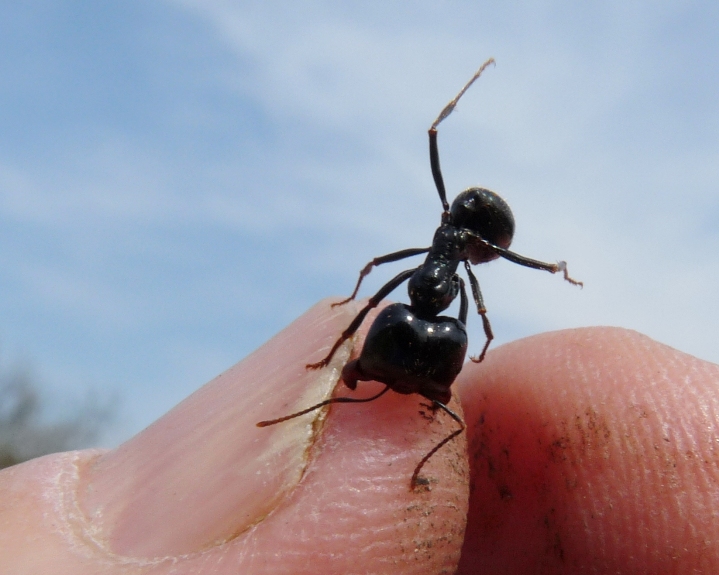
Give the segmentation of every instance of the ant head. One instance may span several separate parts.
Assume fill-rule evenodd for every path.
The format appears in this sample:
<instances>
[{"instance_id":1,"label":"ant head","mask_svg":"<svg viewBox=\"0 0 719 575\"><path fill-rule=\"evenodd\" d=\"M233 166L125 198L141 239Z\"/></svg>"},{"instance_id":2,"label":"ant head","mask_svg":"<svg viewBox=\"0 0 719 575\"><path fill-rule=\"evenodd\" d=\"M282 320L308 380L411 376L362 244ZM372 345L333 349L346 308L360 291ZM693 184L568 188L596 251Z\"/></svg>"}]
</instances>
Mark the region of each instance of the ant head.
<instances>
[{"instance_id":1,"label":"ant head","mask_svg":"<svg viewBox=\"0 0 719 575\"><path fill-rule=\"evenodd\" d=\"M450 223L456 227L466 229L478 235L491 244L507 249L511 243L514 231L514 217L508 204L497 194L484 188L469 188L459 194L453 202L450 209ZM487 262L499 257L496 253L480 243L470 241L467 249L470 262L476 264Z\"/></svg>"}]
</instances>

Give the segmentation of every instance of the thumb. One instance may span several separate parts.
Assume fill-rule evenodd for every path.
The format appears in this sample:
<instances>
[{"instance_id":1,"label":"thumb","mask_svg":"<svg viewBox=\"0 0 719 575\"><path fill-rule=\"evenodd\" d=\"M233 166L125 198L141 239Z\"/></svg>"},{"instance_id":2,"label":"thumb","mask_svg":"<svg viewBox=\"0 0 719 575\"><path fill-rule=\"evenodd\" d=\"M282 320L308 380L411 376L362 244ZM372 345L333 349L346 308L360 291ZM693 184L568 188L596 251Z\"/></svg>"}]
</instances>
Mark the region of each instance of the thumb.
<instances>
[{"instance_id":1,"label":"thumb","mask_svg":"<svg viewBox=\"0 0 719 575\"><path fill-rule=\"evenodd\" d=\"M370 404L338 404L306 415L265 428L255 427L258 421L282 417L329 397L350 351L342 348L327 369L307 372L305 365L320 358L355 315L347 306L333 310L324 301L246 359L205 386L143 432L115 450L79 461L74 531L99 554L116 562L119 572L174 573L346 573L351 572L434 573L456 569L463 538L468 492L468 476L463 435L442 448L422 470L431 488L416 492L409 491L409 481L417 462L439 441L457 428L455 422L439 414L431 424L420 416L419 397L388 393ZM338 388L338 395L369 397L382 388L367 382L355 392Z\"/></svg>"}]
</instances>

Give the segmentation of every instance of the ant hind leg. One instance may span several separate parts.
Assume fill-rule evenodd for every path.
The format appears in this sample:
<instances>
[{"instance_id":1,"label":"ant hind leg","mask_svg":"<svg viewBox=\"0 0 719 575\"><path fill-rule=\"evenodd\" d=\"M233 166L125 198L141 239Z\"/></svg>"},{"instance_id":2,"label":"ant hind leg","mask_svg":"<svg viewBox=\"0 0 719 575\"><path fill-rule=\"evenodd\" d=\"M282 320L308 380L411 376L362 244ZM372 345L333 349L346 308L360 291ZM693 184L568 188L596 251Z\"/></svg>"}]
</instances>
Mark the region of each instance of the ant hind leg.
<instances>
[{"instance_id":1,"label":"ant hind leg","mask_svg":"<svg viewBox=\"0 0 719 575\"><path fill-rule=\"evenodd\" d=\"M391 387L387 386L382 391L368 398L354 398L342 396L342 397L331 398L295 413L275 419L262 421L256 423L256 427L265 427L286 421L303 415L330 404L337 403L363 403L372 401L380 397L388 391Z\"/></svg>"},{"instance_id":2,"label":"ant hind leg","mask_svg":"<svg viewBox=\"0 0 719 575\"><path fill-rule=\"evenodd\" d=\"M418 485L427 485L429 482L425 479L419 477L419 473L428 460L440 449L450 441L459 435L465 430L466 426L462 418L451 410L446 405L433 399L432 404L432 410L435 411L442 409L452 417L461 427L446 437L431 449L420 461L415 468L410 483L410 490L415 491Z\"/></svg>"}]
</instances>

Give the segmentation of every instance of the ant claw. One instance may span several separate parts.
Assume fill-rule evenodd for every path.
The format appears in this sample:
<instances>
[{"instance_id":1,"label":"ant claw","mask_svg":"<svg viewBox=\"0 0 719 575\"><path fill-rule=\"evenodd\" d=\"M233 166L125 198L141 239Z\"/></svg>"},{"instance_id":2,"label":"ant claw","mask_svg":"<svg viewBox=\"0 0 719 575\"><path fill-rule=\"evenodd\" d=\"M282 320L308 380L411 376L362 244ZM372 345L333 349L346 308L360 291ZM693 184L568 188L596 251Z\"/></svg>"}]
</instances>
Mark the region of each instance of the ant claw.
<instances>
[{"instance_id":1,"label":"ant claw","mask_svg":"<svg viewBox=\"0 0 719 575\"><path fill-rule=\"evenodd\" d=\"M412 479L411 483L410 490L414 492L419 491L431 491L430 481L426 478L417 476Z\"/></svg>"},{"instance_id":2,"label":"ant claw","mask_svg":"<svg viewBox=\"0 0 719 575\"><path fill-rule=\"evenodd\" d=\"M425 420L430 421L434 421L436 412L438 408L435 404L420 403L420 406L426 408L430 412L423 411L425 410L420 410L419 413Z\"/></svg>"},{"instance_id":3,"label":"ant claw","mask_svg":"<svg viewBox=\"0 0 719 575\"><path fill-rule=\"evenodd\" d=\"M308 370L317 370L323 368L327 366L329 362L325 359L315 363L306 364L305 368Z\"/></svg>"},{"instance_id":4,"label":"ant claw","mask_svg":"<svg viewBox=\"0 0 719 575\"><path fill-rule=\"evenodd\" d=\"M424 419L431 422L434 421L434 414L432 413L428 413L422 410L421 410L417 413Z\"/></svg>"},{"instance_id":5,"label":"ant claw","mask_svg":"<svg viewBox=\"0 0 719 575\"><path fill-rule=\"evenodd\" d=\"M349 297L351 298L348 298L339 302L336 302L331 304L331 308L333 308L345 305L346 304L353 300L353 298Z\"/></svg>"},{"instance_id":6,"label":"ant claw","mask_svg":"<svg viewBox=\"0 0 719 575\"><path fill-rule=\"evenodd\" d=\"M574 279L569 276L568 273L567 265L565 261L560 261L557 265L557 271L563 272L563 278L568 282L573 285L578 286L583 290L583 282Z\"/></svg>"}]
</instances>

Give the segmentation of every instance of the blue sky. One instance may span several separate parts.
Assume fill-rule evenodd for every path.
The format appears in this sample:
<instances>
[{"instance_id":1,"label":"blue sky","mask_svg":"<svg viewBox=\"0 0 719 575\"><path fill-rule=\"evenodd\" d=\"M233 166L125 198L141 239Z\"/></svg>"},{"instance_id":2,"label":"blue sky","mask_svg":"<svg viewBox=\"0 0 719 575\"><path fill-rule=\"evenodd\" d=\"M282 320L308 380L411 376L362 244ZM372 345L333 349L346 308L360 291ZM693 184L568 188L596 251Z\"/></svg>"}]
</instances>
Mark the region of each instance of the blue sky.
<instances>
[{"instance_id":1,"label":"blue sky","mask_svg":"<svg viewBox=\"0 0 719 575\"><path fill-rule=\"evenodd\" d=\"M500 261L476 268L498 343L544 331L586 325L615 325L635 329L688 353L719 363L719 306L715 304L719 274L719 7L711 2L324 2L136 1L88 3L40 0L3 5L0 21L0 356L5 365L28 364L58 406L93 393L116 401L117 419L102 441L111 446L141 429L205 382L235 363L322 297L349 294L359 269L372 257L403 248L427 246L439 221L440 207L429 169L426 131L436 114L487 57L497 59L440 129L440 150L449 196L475 184L498 191L512 206L517 224L514 251L549 262L564 259L586 287L580 292L557 278ZM363 293L368 296L400 268L374 271ZM474 351L482 348L481 322L472 316L469 331ZM393 298L407 300L403 288Z\"/></svg>"}]
</instances>

